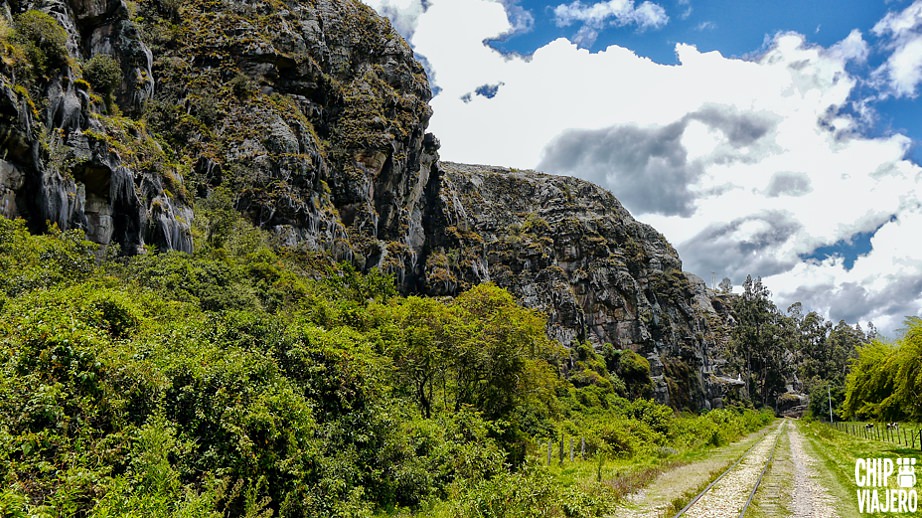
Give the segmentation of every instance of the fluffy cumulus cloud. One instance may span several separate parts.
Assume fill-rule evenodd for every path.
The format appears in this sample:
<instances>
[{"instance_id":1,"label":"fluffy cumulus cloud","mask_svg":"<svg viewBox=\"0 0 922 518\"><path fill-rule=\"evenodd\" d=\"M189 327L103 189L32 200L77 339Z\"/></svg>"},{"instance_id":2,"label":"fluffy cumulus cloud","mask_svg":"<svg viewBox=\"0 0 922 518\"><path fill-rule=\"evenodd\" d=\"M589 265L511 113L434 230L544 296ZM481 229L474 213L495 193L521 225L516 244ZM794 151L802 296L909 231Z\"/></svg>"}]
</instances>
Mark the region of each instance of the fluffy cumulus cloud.
<instances>
[{"instance_id":1,"label":"fluffy cumulus cloud","mask_svg":"<svg viewBox=\"0 0 922 518\"><path fill-rule=\"evenodd\" d=\"M370 6L383 16L387 17L400 35L407 39L411 38L415 30L419 17L425 10L425 0L362 0L362 2Z\"/></svg>"},{"instance_id":2,"label":"fluffy cumulus cloud","mask_svg":"<svg viewBox=\"0 0 922 518\"><path fill-rule=\"evenodd\" d=\"M574 41L585 46L591 45L597 37L599 31L609 26L635 26L640 30L659 28L667 24L669 19L664 8L652 2L646 1L637 6L633 0L611 0L595 3L585 4L579 0L570 3L558 5L554 8L553 12L557 25L565 27L577 24L581 27L574 37Z\"/></svg>"},{"instance_id":3,"label":"fluffy cumulus cloud","mask_svg":"<svg viewBox=\"0 0 922 518\"><path fill-rule=\"evenodd\" d=\"M633 0L611 0L589 4L585 4L579 0L570 3L558 5L554 10L554 21L561 27L568 27L572 25L578 25L579 29L573 36L573 41L584 47L590 47L599 35L599 31L608 27L636 26L638 30L654 29L662 27L670 21L663 7L652 2L644 2L639 5L635 5Z\"/></svg>"},{"instance_id":4,"label":"fluffy cumulus cloud","mask_svg":"<svg viewBox=\"0 0 922 518\"><path fill-rule=\"evenodd\" d=\"M773 127L774 121L770 117L748 113L735 113L732 107L709 105L682 117L679 121L663 126L643 127L632 124L615 126L599 130L568 130L547 145L539 169L576 174L612 189L616 188L619 196L635 213L690 217L694 214L696 201L702 194L694 189L705 172L705 162L695 155L701 149L689 149L682 140L711 137L706 133L712 129L720 132L727 140L721 145L715 145L711 151L711 160L716 162L730 159L738 155L737 150L754 145Z\"/></svg>"},{"instance_id":5,"label":"fluffy cumulus cloud","mask_svg":"<svg viewBox=\"0 0 922 518\"><path fill-rule=\"evenodd\" d=\"M679 250L687 269L709 279L729 277L738 285L747 274L764 277L781 305L799 300L835 319L872 320L883 329L894 330L905 315L922 314L922 242L915 237L922 224L922 169L905 158L912 141L901 134L866 137L861 116L869 101L857 98L859 80L848 71L869 58L869 45L857 30L835 45L820 48L794 32L774 35L759 53L740 60L678 43L676 65L661 65L618 45L593 53L566 38L549 42L529 56L506 56L484 43L516 29L504 3L486 0L428 0L428 8L419 16L411 44L432 66L440 93L433 99L434 116L429 129L441 137L443 159L529 168L581 177L608 188L640 219L662 231ZM584 24L627 23L608 12L637 12L644 4L612 1L592 4L573 2L554 13L558 19ZM877 26L894 56L915 36L918 16L909 9L886 17ZM852 263L837 257L811 260L817 250L862 234L872 234L872 250ZM919 81L891 66L906 88L915 89ZM877 72L890 85L889 68Z\"/></svg>"},{"instance_id":6,"label":"fluffy cumulus cloud","mask_svg":"<svg viewBox=\"0 0 922 518\"><path fill-rule=\"evenodd\" d=\"M871 240L872 252L857 259L852 269L846 269L839 258L830 258L823 261L800 262L788 271L767 278L766 282L791 300L801 300L804 305L851 322L872 320L880 329L892 331L901 327L904 315L919 315L920 297L922 289L922 242L915 237L922 226L922 210L916 202L879 228Z\"/></svg>"},{"instance_id":7,"label":"fluffy cumulus cloud","mask_svg":"<svg viewBox=\"0 0 922 518\"><path fill-rule=\"evenodd\" d=\"M888 59L877 71L876 75L881 81L886 81L892 94L898 97L916 97L917 89L922 79L922 1L917 1L900 12L891 12L874 26L873 31L877 36L888 39L891 53Z\"/></svg>"}]
</instances>

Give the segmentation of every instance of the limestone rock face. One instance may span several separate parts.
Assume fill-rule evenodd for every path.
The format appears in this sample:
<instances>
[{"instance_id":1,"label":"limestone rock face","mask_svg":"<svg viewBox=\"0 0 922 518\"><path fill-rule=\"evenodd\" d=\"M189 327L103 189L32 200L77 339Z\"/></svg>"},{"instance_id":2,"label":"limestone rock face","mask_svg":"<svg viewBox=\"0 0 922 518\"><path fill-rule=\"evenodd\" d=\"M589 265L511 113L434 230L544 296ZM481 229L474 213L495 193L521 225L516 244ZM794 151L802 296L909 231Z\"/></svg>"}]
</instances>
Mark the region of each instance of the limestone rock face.
<instances>
[{"instance_id":1,"label":"limestone rock face","mask_svg":"<svg viewBox=\"0 0 922 518\"><path fill-rule=\"evenodd\" d=\"M226 188L235 194L235 205L256 224L275 233L281 243L329 253L335 260L350 260L363 269L379 267L395 273L406 287L413 283L423 239L424 194L436 156L437 142L424 134L430 116L428 79L409 47L388 23L361 2L320 0L309 2L245 1L228 0L220 3L197 1L183 2L175 12L167 12L155 1L140 4L150 38L157 89L146 117L176 152L195 164L189 178L198 195L207 197L213 189Z\"/></svg>"},{"instance_id":2,"label":"limestone rock face","mask_svg":"<svg viewBox=\"0 0 922 518\"><path fill-rule=\"evenodd\" d=\"M0 164L0 213L7 217L24 217L34 231L44 231L50 223L63 229L84 228L89 239L104 245L119 244L123 253L136 254L145 244L185 251L192 251L190 225L193 215L190 200L183 196L182 178L167 163L163 151L141 124L113 113L137 113L153 93L150 51L129 19L125 2L109 0L3 2L4 23L16 27L17 16L28 11L41 11L56 20L66 33L67 63L56 63L42 71L29 59L10 50L19 44L16 40L0 66L0 130L4 154ZM110 103L92 94L88 83L80 81L77 65L98 54L110 55L119 66L123 77Z\"/></svg>"},{"instance_id":3,"label":"limestone rock face","mask_svg":"<svg viewBox=\"0 0 922 518\"><path fill-rule=\"evenodd\" d=\"M550 317L549 334L565 344L587 341L597 346L606 343L633 350L649 358L659 400L687 408L708 407L709 373L721 361L717 352L725 335L722 318L714 309L703 281L682 271L682 263L673 247L654 228L636 221L610 192L580 179L493 167L442 163L440 169L439 214L435 221L426 263L425 285L431 294L451 294L480 282L491 281L511 291L528 306L542 309Z\"/></svg>"},{"instance_id":4,"label":"limestone rock face","mask_svg":"<svg viewBox=\"0 0 922 518\"><path fill-rule=\"evenodd\" d=\"M526 171L438 162L439 140L427 132L431 93L424 69L388 22L357 0L280 1L38 0L3 2L5 23L16 28L17 16L34 9L50 15L65 32L67 61L41 71L26 62L12 39L0 64L0 215L26 218L37 233L52 223L63 229L81 228L98 244L118 243L123 253L136 253L149 243L163 249L190 251L194 201L222 194L256 225L275 234L279 244L351 262L364 271L377 267L394 274L404 292L449 296L487 280L509 289L526 305L544 310L550 318L549 335L568 345L585 341L633 349L650 360L658 400L680 407L703 408L721 391L711 382L726 333L702 280L684 273L677 253L656 230L633 219L611 193L584 181ZM117 62L121 81L109 96L84 79L83 65L101 53Z\"/></svg>"}]
</instances>

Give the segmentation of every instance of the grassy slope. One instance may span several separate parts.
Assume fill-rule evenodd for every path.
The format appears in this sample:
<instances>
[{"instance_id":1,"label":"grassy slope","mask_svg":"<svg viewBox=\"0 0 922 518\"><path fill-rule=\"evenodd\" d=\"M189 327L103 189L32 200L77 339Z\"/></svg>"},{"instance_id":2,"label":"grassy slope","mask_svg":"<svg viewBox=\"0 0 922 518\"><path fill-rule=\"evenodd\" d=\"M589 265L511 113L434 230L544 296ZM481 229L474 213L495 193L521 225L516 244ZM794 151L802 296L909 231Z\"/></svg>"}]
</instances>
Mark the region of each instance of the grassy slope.
<instances>
[{"instance_id":1,"label":"grassy slope","mask_svg":"<svg viewBox=\"0 0 922 518\"><path fill-rule=\"evenodd\" d=\"M838 431L826 424L816 422L808 423L804 422L799 424L804 435L811 453L817 457L826 470L821 473L822 482L830 491L836 501L836 508L841 516L858 516L857 486L854 478L856 458L887 457L891 458L904 457L922 458L922 453L917 449L908 448L895 444L873 440L867 440ZM893 478L891 487L896 488L896 482ZM876 516L887 516L882 513Z\"/></svg>"}]
</instances>

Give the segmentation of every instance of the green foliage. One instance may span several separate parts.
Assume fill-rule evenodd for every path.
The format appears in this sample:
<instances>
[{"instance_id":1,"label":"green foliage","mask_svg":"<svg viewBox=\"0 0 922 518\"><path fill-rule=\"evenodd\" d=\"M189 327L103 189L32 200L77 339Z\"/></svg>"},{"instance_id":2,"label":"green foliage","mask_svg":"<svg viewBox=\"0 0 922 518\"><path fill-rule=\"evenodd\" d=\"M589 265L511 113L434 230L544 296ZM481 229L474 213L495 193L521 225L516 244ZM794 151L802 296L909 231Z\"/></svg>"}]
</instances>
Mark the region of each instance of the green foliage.
<instances>
[{"instance_id":1,"label":"green foliage","mask_svg":"<svg viewBox=\"0 0 922 518\"><path fill-rule=\"evenodd\" d=\"M505 473L487 480L480 481L463 488L452 509L452 515L489 518L498 518L512 516L537 518L551 516L562 516L559 512L555 512L558 505L556 489L551 478L539 468L533 467L518 473Z\"/></svg>"},{"instance_id":2,"label":"green foliage","mask_svg":"<svg viewBox=\"0 0 922 518\"><path fill-rule=\"evenodd\" d=\"M597 386L601 389L608 390L618 387L620 393L624 393L623 383L611 376L614 370L609 368L604 358L596 352L591 344L584 342L576 346L572 352L573 358L573 364L568 374L568 379L575 387Z\"/></svg>"},{"instance_id":3,"label":"green foliage","mask_svg":"<svg viewBox=\"0 0 922 518\"><path fill-rule=\"evenodd\" d=\"M829 419L828 401L831 393L834 414L841 414L841 407L844 400L845 382L851 360L856 357L858 347L868 342L869 338L858 326L853 327L842 321L834 326L813 311L802 316L800 304L794 304L787 310L795 338L792 351L797 370L798 378L803 381L804 391L811 395L810 412L818 418Z\"/></svg>"},{"instance_id":4,"label":"green foliage","mask_svg":"<svg viewBox=\"0 0 922 518\"><path fill-rule=\"evenodd\" d=\"M0 17L0 62L11 77L14 82L27 83L31 78L32 66L26 49L16 31L9 23L6 17Z\"/></svg>"},{"instance_id":5,"label":"green foliage","mask_svg":"<svg viewBox=\"0 0 922 518\"><path fill-rule=\"evenodd\" d=\"M626 387L608 363L633 380L632 372L648 372L634 353L598 353L587 343L573 351L569 382L562 374L567 353L546 336L544 316L516 304L510 293L491 285L478 286L452 300L397 296L394 279L379 272L360 274L352 266L317 263L301 253L269 250L266 237L231 213L229 195L217 193L198 232L214 234L196 254L154 253L99 262L96 247L70 232L31 237L22 222L0 219L0 484L0 509L7 515L182 516L365 516L406 511L448 516L597 516L609 513L618 496L592 476L576 482L528 461L544 438L580 434L603 466L608 459L647 461L668 457L671 444L696 448L731 440L752 425L745 412L717 411L698 417L675 416L672 410L644 399L625 400Z\"/></svg>"},{"instance_id":6,"label":"green foliage","mask_svg":"<svg viewBox=\"0 0 922 518\"><path fill-rule=\"evenodd\" d=\"M750 393L754 401L763 405L774 406L775 398L784 392L784 380L790 377L793 366L787 361L789 346L784 340L794 335L788 328L788 322L770 299L771 293L762 283L760 279L752 279L748 275L743 285L743 293L733 302L732 311L736 323L732 329L732 341L731 350L735 358L739 360L739 367L745 374L745 380L749 383Z\"/></svg>"},{"instance_id":7,"label":"green foliage","mask_svg":"<svg viewBox=\"0 0 922 518\"><path fill-rule=\"evenodd\" d=\"M122 80L122 72L118 62L111 56L104 54L97 54L87 61L83 68L83 72L84 78L88 81L95 91L106 96L113 94L118 88Z\"/></svg>"},{"instance_id":8,"label":"green foliage","mask_svg":"<svg viewBox=\"0 0 922 518\"><path fill-rule=\"evenodd\" d=\"M922 421L922 319L912 317L907 319L905 333L895 343L890 344L877 340L858 348L858 356L852 363L846 382L843 408L845 417L855 417L865 420L886 421L903 420Z\"/></svg>"},{"instance_id":9,"label":"green foliage","mask_svg":"<svg viewBox=\"0 0 922 518\"><path fill-rule=\"evenodd\" d=\"M649 360L629 349L621 350L615 349L608 343L603 351L607 368L618 376L625 383L625 395L631 399L652 397L654 385L651 378Z\"/></svg>"},{"instance_id":10,"label":"green foliage","mask_svg":"<svg viewBox=\"0 0 922 518\"><path fill-rule=\"evenodd\" d=\"M15 221L0 217L0 291L9 296L15 296L33 290L49 288L59 283L84 278L94 270L96 261L95 251L97 246L85 240L81 232L60 232L54 227L48 235L31 237L24 222L20 220Z\"/></svg>"},{"instance_id":11,"label":"green foliage","mask_svg":"<svg viewBox=\"0 0 922 518\"><path fill-rule=\"evenodd\" d=\"M29 10L15 17L15 27L24 45L25 51L36 71L41 75L46 75L53 69L63 66L67 63L68 53L66 45L68 36L65 30L57 20L48 14L38 10Z\"/></svg>"},{"instance_id":12,"label":"green foliage","mask_svg":"<svg viewBox=\"0 0 922 518\"><path fill-rule=\"evenodd\" d=\"M167 17L176 22L179 18L180 9L182 6L182 0L158 0L157 2L158 6Z\"/></svg>"}]
</instances>

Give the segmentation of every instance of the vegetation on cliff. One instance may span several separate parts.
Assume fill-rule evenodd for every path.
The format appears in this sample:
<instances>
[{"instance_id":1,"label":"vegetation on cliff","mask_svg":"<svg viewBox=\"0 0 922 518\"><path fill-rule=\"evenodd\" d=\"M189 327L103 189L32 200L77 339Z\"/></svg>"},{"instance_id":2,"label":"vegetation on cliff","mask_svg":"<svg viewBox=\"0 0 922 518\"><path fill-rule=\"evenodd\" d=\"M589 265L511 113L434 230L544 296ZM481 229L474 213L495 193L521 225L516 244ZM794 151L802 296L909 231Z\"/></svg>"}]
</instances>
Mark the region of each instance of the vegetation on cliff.
<instances>
[{"instance_id":1,"label":"vegetation on cliff","mask_svg":"<svg viewBox=\"0 0 922 518\"><path fill-rule=\"evenodd\" d=\"M437 163L437 140L425 133L430 93L422 67L386 22L357 1L77 1L49 15L32 2L4 2L17 16L0 20L0 128L6 136L0 168L2 215L28 220L0 219L0 515L303 516L435 515L440 516L592 516L603 514L644 472L765 425L772 413L733 408L685 415L674 412L729 400L777 408L789 383L812 394L832 393L838 413L877 418L919 417L918 321L898 344L867 343L874 335L793 307L779 311L760 280L747 279L741 294L714 293L682 270L681 259L657 231L634 220L609 192L583 181L528 172ZM572 470L546 466L547 445L563 438L585 440L587 457ZM752 397L711 393L733 371Z\"/></svg>"}]
</instances>

